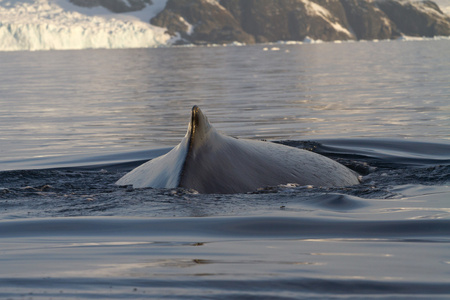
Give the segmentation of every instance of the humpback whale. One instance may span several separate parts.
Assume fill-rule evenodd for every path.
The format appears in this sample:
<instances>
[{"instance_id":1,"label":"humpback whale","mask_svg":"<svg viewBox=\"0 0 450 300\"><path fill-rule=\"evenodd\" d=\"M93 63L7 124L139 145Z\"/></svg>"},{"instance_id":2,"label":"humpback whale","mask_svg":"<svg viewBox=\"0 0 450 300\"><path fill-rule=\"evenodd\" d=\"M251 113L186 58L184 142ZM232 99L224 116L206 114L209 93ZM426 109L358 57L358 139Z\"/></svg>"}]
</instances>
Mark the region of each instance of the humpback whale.
<instances>
[{"instance_id":1,"label":"humpback whale","mask_svg":"<svg viewBox=\"0 0 450 300\"><path fill-rule=\"evenodd\" d=\"M191 111L191 117L186 135L179 144L166 154L151 160L139 166L125 175L116 182L117 185L131 185L135 188L151 187L156 188L182 188L193 189L201 193L242 193L255 191L260 188L291 183L302 185L325 186L348 186L358 184L360 180L358 174L333 160L313 152L270 142L234 138L220 133L211 125L198 106L194 106Z\"/></svg>"}]
</instances>

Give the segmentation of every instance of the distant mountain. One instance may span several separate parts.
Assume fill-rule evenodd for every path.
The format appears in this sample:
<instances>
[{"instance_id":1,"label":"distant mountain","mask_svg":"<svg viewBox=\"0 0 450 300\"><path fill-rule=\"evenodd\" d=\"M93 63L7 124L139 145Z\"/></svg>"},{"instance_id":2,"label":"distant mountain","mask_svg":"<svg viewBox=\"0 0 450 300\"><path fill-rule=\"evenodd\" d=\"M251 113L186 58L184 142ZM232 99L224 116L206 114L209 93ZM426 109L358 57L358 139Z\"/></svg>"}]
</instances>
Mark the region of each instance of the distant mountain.
<instances>
[{"instance_id":1,"label":"distant mountain","mask_svg":"<svg viewBox=\"0 0 450 300\"><path fill-rule=\"evenodd\" d=\"M164 9L149 22L154 25L166 28L169 35L180 37L179 42L199 44L208 43L228 43L236 41L248 44L262 42L274 42L282 40L290 40L301 41L307 38L326 41L345 40L354 40L393 39L403 35L432 37L450 35L450 17L442 12L437 4L431 1L373 0L193 0L168 0Z\"/></svg>"},{"instance_id":2,"label":"distant mountain","mask_svg":"<svg viewBox=\"0 0 450 300\"><path fill-rule=\"evenodd\" d=\"M433 1L379 0L6 0L0 0L0 51L102 48L143 48L169 46L175 44L226 44L236 42L248 44L265 42L319 40L323 41L393 39L404 36L428 37L443 36L450 36L450 18ZM450 6L450 0L436 0L446 9Z\"/></svg>"}]
</instances>

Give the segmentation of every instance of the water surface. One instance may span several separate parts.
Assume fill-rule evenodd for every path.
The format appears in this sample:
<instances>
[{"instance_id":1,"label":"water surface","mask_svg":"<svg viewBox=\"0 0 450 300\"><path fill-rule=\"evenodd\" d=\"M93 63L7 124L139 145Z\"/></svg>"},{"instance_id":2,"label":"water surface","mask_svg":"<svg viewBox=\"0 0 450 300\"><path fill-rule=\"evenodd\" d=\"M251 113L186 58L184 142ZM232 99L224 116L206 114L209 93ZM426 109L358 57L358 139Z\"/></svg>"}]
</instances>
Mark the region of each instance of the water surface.
<instances>
[{"instance_id":1,"label":"water surface","mask_svg":"<svg viewBox=\"0 0 450 300\"><path fill-rule=\"evenodd\" d=\"M450 59L446 54L450 41L331 43L304 45L259 45L240 47L212 47L124 50L103 50L0 53L0 297L15 299L47 299L240 298L311 299L447 299L450 294L450 144L449 139ZM239 138L266 139L313 151L338 161L363 175L362 185L345 188L329 188L289 185L265 187L251 193L227 195L201 195L192 190L174 189L137 189L115 186L114 182L127 172L147 160L165 153L178 143L186 132L190 108L195 104L199 105L217 129Z\"/></svg>"},{"instance_id":2,"label":"water surface","mask_svg":"<svg viewBox=\"0 0 450 300\"><path fill-rule=\"evenodd\" d=\"M191 107L195 104L202 108L216 127L228 134L244 138L278 140L347 137L378 137L442 139L449 139L450 88L449 61L447 51L450 41L443 41L358 43L295 45L277 45L275 49L262 45L239 47L146 49L138 50L105 50L22 52L1 53L0 118L2 164L11 159L65 154L119 152L129 150L174 147L185 133Z\"/></svg>"}]
</instances>

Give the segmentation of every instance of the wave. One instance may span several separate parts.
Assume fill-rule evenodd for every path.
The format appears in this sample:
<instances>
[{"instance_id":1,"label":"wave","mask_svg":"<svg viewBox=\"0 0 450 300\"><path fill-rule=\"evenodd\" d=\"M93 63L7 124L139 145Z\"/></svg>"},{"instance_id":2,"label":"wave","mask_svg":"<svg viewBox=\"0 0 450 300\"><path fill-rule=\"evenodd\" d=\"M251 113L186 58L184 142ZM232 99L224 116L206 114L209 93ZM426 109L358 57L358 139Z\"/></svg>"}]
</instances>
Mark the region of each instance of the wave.
<instances>
[{"instance_id":1,"label":"wave","mask_svg":"<svg viewBox=\"0 0 450 300\"><path fill-rule=\"evenodd\" d=\"M450 234L450 220L399 220L383 221L359 220L355 221L317 218L291 217L277 217L273 216L259 217L229 217L157 219L108 217L52 218L26 220L9 220L0 222L0 238L10 237L81 236L130 236L153 237L161 236L168 237L181 236L185 237L248 238L275 238L306 239L310 238L357 239L385 239L400 238L405 240L422 238L433 239L438 238L447 239Z\"/></svg>"},{"instance_id":2,"label":"wave","mask_svg":"<svg viewBox=\"0 0 450 300\"><path fill-rule=\"evenodd\" d=\"M134 299L141 297L197 299L202 298L241 298L268 297L276 299L296 299L305 297L316 299L347 297L359 299L390 299L394 297L444 298L450 294L450 286L446 278L450 220L415 220L391 221L344 220L324 218L260 216L239 217L177 218L132 218L114 217L40 218L0 221L0 244L2 248L2 268L0 272L0 298L15 298L28 293L35 298L67 298L88 299L107 298Z\"/></svg>"},{"instance_id":3,"label":"wave","mask_svg":"<svg viewBox=\"0 0 450 300\"><path fill-rule=\"evenodd\" d=\"M371 215L375 219L389 217L393 220L401 220L409 218L444 218L450 214L444 200L449 195L448 184L450 180L450 147L448 143L379 139L346 139L338 140L304 141L282 141L285 145L311 150L336 160L363 175L362 184L346 188L307 187L291 184L261 188L253 193L229 195L199 195L195 191L180 189L134 189L130 187L119 187L113 184L123 175L144 162L168 152L168 148L152 150L92 155L79 155L38 158L17 162L7 162L13 170L0 172L0 199L3 205L3 219L38 217L104 216L115 215L119 216L186 217L197 216L252 215L281 209L292 212L310 211L311 217L319 216L321 212L327 211L330 217L344 214L364 219Z\"/></svg>"},{"instance_id":4,"label":"wave","mask_svg":"<svg viewBox=\"0 0 450 300\"><path fill-rule=\"evenodd\" d=\"M87 278L0 278L0 287L12 289L19 287L33 289L33 296L37 297L41 296L46 298L73 297L79 299L93 299L102 296L107 298L136 299L136 297L157 297L166 298L170 293L170 298L196 299L205 297L205 293L211 298L227 299L232 298L248 299L258 297L274 299L296 299L306 297L310 299L337 299L344 294L353 299L380 299L383 295L390 299L403 296L408 296L413 298L430 299L440 295L446 297L450 292L449 284L438 282L433 283L423 282L395 282L353 279L318 279L306 278L248 279L244 280L234 279L205 279L201 280L198 278L177 280L153 279L146 278L138 279L119 279L111 278L97 279ZM104 288L100 294L97 287L110 287L109 291L114 290L117 296L112 296L107 288ZM15 296L15 294L2 291L0 296L7 297Z\"/></svg>"},{"instance_id":5,"label":"wave","mask_svg":"<svg viewBox=\"0 0 450 300\"><path fill-rule=\"evenodd\" d=\"M279 143L285 144L291 146L309 149L311 150L330 157L351 159L358 160L363 160L368 163L376 164L377 167L387 167L391 168L408 167L414 167L434 165L450 165L450 144L445 141L421 141L373 138L369 139L355 139L326 139L315 142L305 141L280 141Z\"/></svg>"},{"instance_id":6,"label":"wave","mask_svg":"<svg viewBox=\"0 0 450 300\"><path fill-rule=\"evenodd\" d=\"M450 165L450 145L446 140L436 141L422 141L373 138L369 139L361 138L354 138L350 139L323 139L315 141L305 141L287 140L274 142L290 146L308 150L342 161L348 164L353 164L353 168L364 174L371 171L361 164L367 165L371 164L377 168L383 167L390 168L423 167L434 165ZM103 154L95 153L89 153L73 155L60 155L13 159L0 159L2 167L0 171L13 170L54 169L59 168L90 169L103 168L107 170L113 169L128 170L139 165L143 162L167 153L172 148L161 148L159 149L139 150L123 152L115 152Z\"/></svg>"},{"instance_id":7,"label":"wave","mask_svg":"<svg viewBox=\"0 0 450 300\"><path fill-rule=\"evenodd\" d=\"M450 232L449 185L450 180L449 143L377 139L311 141L281 141L291 146L308 149L333 158L365 174L363 184L347 188L326 188L297 186L293 184L266 188L247 194L221 195L204 195L185 189L137 189L114 186L115 181L144 160L169 151L165 149L100 155L44 158L33 162L35 170L16 170L0 172L0 244L2 251L2 267L0 271L0 298L22 298L26 294L38 298L69 298L88 299L109 298L134 299L143 297L196 299L203 298L226 298L325 299L329 298L376 299L408 298L445 299L450 293L448 281L448 250Z\"/></svg>"}]
</instances>

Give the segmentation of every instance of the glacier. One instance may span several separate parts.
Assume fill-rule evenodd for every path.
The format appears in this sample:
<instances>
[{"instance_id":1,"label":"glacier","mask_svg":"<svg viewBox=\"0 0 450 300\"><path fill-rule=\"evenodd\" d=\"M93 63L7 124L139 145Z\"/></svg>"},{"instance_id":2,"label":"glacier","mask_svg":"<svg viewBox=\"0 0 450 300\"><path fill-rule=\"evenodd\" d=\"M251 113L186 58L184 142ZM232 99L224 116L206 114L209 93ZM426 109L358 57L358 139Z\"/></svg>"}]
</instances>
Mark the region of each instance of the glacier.
<instances>
[{"instance_id":1,"label":"glacier","mask_svg":"<svg viewBox=\"0 0 450 300\"><path fill-rule=\"evenodd\" d=\"M168 46L175 42L174 38L165 33L166 29L149 24L150 19L164 9L167 0L153 0L153 4L140 11L120 14L110 12L102 7L88 8L75 6L67 0L0 0L0 51L39 50L62 50L91 49L142 48Z\"/></svg>"}]
</instances>

